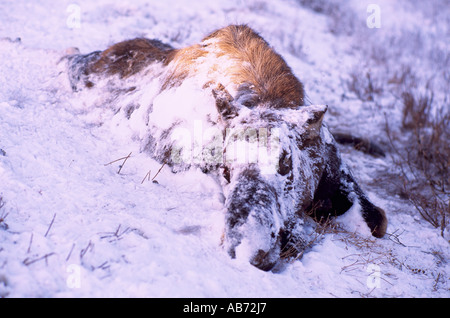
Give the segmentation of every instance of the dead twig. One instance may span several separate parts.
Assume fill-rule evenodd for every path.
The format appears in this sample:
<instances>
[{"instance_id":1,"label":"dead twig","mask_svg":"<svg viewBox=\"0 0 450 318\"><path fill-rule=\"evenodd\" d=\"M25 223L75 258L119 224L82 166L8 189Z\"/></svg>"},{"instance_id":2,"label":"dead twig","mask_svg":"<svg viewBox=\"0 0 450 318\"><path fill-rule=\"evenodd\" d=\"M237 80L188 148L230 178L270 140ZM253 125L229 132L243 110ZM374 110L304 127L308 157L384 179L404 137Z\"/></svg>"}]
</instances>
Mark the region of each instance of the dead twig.
<instances>
[{"instance_id":1,"label":"dead twig","mask_svg":"<svg viewBox=\"0 0 450 318\"><path fill-rule=\"evenodd\" d=\"M80 254L80 259L81 261L89 249L93 250L92 249L94 245L91 241L89 241L87 246L83 249L81 249Z\"/></svg>"},{"instance_id":2,"label":"dead twig","mask_svg":"<svg viewBox=\"0 0 450 318\"><path fill-rule=\"evenodd\" d=\"M119 164L119 169L117 173L120 174L121 171L126 162L131 156L132 152L130 152L127 156L114 160L106 164L103 165L106 166L107 166L119 161L123 160L123 162L120 166Z\"/></svg>"},{"instance_id":3,"label":"dead twig","mask_svg":"<svg viewBox=\"0 0 450 318\"><path fill-rule=\"evenodd\" d=\"M31 247L33 239L33 233L31 233L31 235L29 245L27 251L27 253L30 253L31 249Z\"/></svg>"},{"instance_id":4,"label":"dead twig","mask_svg":"<svg viewBox=\"0 0 450 318\"><path fill-rule=\"evenodd\" d=\"M121 227L120 223L115 232L102 232L97 234L102 235L100 238L101 239L109 239L109 242L117 241L122 239L124 235L130 231L130 229L129 227L125 228L122 232L120 231Z\"/></svg>"},{"instance_id":5,"label":"dead twig","mask_svg":"<svg viewBox=\"0 0 450 318\"><path fill-rule=\"evenodd\" d=\"M44 237L48 237L47 236L54 222L56 215L56 213L55 213L50 224L49 225L49 226L44 236Z\"/></svg>"},{"instance_id":6,"label":"dead twig","mask_svg":"<svg viewBox=\"0 0 450 318\"><path fill-rule=\"evenodd\" d=\"M74 242L72 246L72 247L67 257L66 258L66 262L69 260L72 253L76 244Z\"/></svg>"},{"instance_id":7,"label":"dead twig","mask_svg":"<svg viewBox=\"0 0 450 318\"><path fill-rule=\"evenodd\" d=\"M142 185L147 177L148 177L147 181L150 181L151 171L152 170L149 170L142 180L141 183Z\"/></svg>"},{"instance_id":8,"label":"dead twig","mask_svg":"<svg viewBox=\"0 0 450 318\"><path fill-rule=\"evenodd\" d=\"M386 233L388 236L389 240L393 241L395 243L400 245L404 247L408 247L406 245L401 242L400 243L399 237L404 231L398 234L395 233L399 230L397 229L392 233Z\"/></svg>"},{"instance_id":9,"label":"dead twig","mask_svg":"<svg viewBox=\"0 0 450 318\"><path fill-rule=\"evenodd\" d=\"M110 266L108 261L106 261L100 265L95 268L97 269L107 270L111 267Z\"/></svg>"},{"instance_id":10,"label":"dead twig","mask_svg":"<svg viewBox=\"0 0 450 318\"><path fill-rule=\"evenodd\" d=\"M158 175L162 169L166 164L166 160L159 169L155 175L151 180L154 181L155 179Z\"/></svg>"},{"instance_id":11,"label":"dead twig","mask_svg":"<svg viewBox=\"0 0 450 318\"><path fill-rule=\"evenodd\" d=\"M5 220L9 213L3 210L0 214L0 229L4 229L6 230L8 229L8 225L5 222ZM0 210L5 206L5 202L4 202L2 197L0 197Z\"/></svg>"},{"instance_id":12,"label":"dead twig","mask_svg":"<svg viewBox=\"0 0 450 318\"><path fill-rule=\"evenodd\" d=\"M26 258L22 263L27 266L31 265L32 264L42 260L45 259L46 263L46 265L48 265L47 258L51 256L56 254L52 252L44 255L43 256L32 259Z\"/></svg>"},{"instance_id":13,"label":"dead twig","mask_svg":"<svg viewBox=\"0 0 450 318\"><path fill-rule=\"evenodd\" d=\"M374 256L371 251L366 253L362 253L352 254L346 256L342 258L344 260L348 258L351 258L356 257L356 260L352 263L348 265L343 266L341 269L341 273L344 272L349 272L355 270L359 268L364 267L370 264L376 264L380 262L384 257L384 255L378 255Z\"/></svg>"}]
</instances>

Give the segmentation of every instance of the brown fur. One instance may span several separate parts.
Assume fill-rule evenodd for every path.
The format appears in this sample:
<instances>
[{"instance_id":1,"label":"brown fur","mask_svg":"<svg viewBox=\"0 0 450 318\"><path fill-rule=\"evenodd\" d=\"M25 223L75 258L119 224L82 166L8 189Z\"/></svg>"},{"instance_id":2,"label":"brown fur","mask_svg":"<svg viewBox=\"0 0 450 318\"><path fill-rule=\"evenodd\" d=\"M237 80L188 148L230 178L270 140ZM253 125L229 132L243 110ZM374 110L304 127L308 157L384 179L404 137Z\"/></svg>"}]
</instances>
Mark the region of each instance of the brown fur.
<instances>
[{"instance_id":1,"label":"brown fur","mask_svg":"<svg viewBox=\"0 0 450 318\"><path fill-rule=\"evenodd\" d=\"M232 77L236 84L250 84L260 100L260 102L268 102L277 103L277 106L286 107L296 107L304 104L304 95L302 83L293 75L291 70L280 55L275 52L268 44L265 40L249 27L244 25L232 25L216 31L205 38L204 41L211 39L218 39L217 45L223 54L237 61L236 66L230 72Z\"/></svg>"},{"instance_id":2,"label":"brown fur","mask_svg":"<svg viewBox=\"0 0 450 318\"><path fill-rule=\"evenodd\" d=\"M86 71L89 73L105 73L109 75L119 74L120 78L125 78L135 74L142 70L146 66L154 62L164 62L168 56L173 50L173 48L157 40L150 40L142 38L136 38L138 39L129 40L117 43L101 53L100 57L96 62L92 64L89 70Z\"/></svg>"},{"instance_id":3,"label":"brown fur","mask_svg":"<svg viewBox=\"0 0 450 318\"><path fill-rule=\"evenodd\" d=\"M216 54L215 58L226 57L233 61L233 67L224 70L238 88L238 93L252 95L252 99L247 100L248 106L253 106L264 103L270 107L283 108L295 108L304 104L304 91L302 83L293 75L292 71L280 55L275 52L262 37L246 25L231 25L214 32L204 38L201 45L197 44L187 48L170 52L169 60L173 67L173 71L164 83L164 88L180 83L187 77L196 73L201 62L197 59L211 54ZM212 73L220 69L220 65L216 65L211 71Z\"/></svg>"},{"instance_id":4,"label":"brown fur","mask_svg":"<svg viewBox=\"0 0 450 318\"><path fill-rule=\"evenodd\" d=\"M208 71L209 80L208 85L214 84L218 85L217 76L227 76L236 87L237 93L236 99L243 97L242 104L249 107L260 105L276 108L295 108L304 104L304 91L302 83L293 75L292 71L280 55L275 52L264 39L249 27L245 25L231 25L214 32L204 38L201 43L180 49L174 49L170 46L159 41L140 38L125 41L115 44L99 54L98 59L89 64L85 70L83 75L96 74L119 75L120 78L126 78L140 72L147 66L155 62L160 62L169 69L162 85L163 90L179 85L188 77L197 75L206 57L213 66ZM232 62L230 66L223 66L219 60L223 57Z\"/></svg>"},{"instance_id":5,"label":"brown fur","mask_svg":"<svg viewBox=\"0 0 450 318\"><path fill-rule=\"evenodd\" d=\"M167 77L163 84L162 88L163 90L171 87L180 85L184 79L190 75L194 75L196 71L195 64L196 60L201 57L206 55L207 53L202 47L201 45L198 44L185 48L172 51L169 55L165 64L169 66L172 70Z\"/></svg>"}]
</instances>

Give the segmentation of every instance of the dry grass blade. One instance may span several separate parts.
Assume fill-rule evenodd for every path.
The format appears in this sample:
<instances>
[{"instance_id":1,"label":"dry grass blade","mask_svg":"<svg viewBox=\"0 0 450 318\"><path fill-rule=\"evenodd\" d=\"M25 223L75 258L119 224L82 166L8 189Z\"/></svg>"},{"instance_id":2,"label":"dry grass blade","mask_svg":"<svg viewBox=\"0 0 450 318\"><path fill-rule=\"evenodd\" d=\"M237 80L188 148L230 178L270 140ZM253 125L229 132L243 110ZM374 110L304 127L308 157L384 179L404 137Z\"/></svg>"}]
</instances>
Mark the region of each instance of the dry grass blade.
<instances>
[{"instance_id":1,"label":"dry grass blade","mask_svg":"<svg viewBox=\"0 0 450 318\"><path fill-rule=\"evenodd\" d=\"M49 226L44 236L44 237L48 237L47 236L55 220L56 214L56 212L53 216L53 217L50 224L49 225Z\"/></svg>"},{"instance_id":2,"label":"dry grass blade","mask_svg":"<svg viewBox=\"0 0 450 318\"><path fill-rule=\"evenodd\" d=\"M125 234L127 234L130 230L130 228L128 227L121 231L121 226L119 223L119 225L115 231L113 232L102 232L97 234L101 235L100 238L101 239L108 239L109 242L113 242L119 240L121 240Z\"/></svg>"},{"instance_id":3,"label":"dry grass blade","mask_svg":"<svg viewBox=\"0 0 450 318\"><path fill-rule=\"evenodd\" d=\"M66 262L69 260L74 249L76 244L74 243L73 243L70 251L69 252L67 257L66 258Z\"/></svg>"},{"instance_id":4,"label":"dry grass blade","mask_svg":"<svg viewBox=\"0 0 450 318\"><path fill-rule=\"evenodd\" d=\"M164 162L155 175L152 179L153 182L155 179L161 171L162 169L166 164L166 162Z\"/></svg>"},{"instance_id":5,"label":"dry grass blade","mask_svg":"<svg viewBox=\"0 0 450 318\"><path fill-rule=\"evenodd\" d=\"M29 244L27 251L27 253L30 253L31 252L31 248L33 240L33 233L31 233Z\"/></svg>"},{"instance_id":6,"label":"dry grass blade","mask_svg":"<svg viewBox=\"0 0 450 318\"><path fill-rule=\"evenodd\" d=\"M142 185L147 178L147 181L150 181L151 171L152 170L149 170L142 180L141 183Z\"/></svg>"},{"instance_id":7,"label":"dry grass blade","mask_svg":"<svg viewBox=\"0 0 450 318\"><path fill-rule=\"evenodd\" d=\"M52 252L44 255L40 257L34 258L35 259L26 258L22 263L27 266L28 266L32 264L45 259L47 266L48 264L48 257L49 257L56 254Z\"/></svg>"},{"instance_id":8,"label":"dry grass blade","mask_svg":"<svg viewBox=\"0 0 450 318\"><path fill-rule=\"evenodd\" d=\"M144 183L147 178L147 181L151 181L156 183L157 181L155 180L156 178L159 174L165 165L166 165L167 161L164 161L164 162L158 170L156 174L151 178L151 170L149 170L142 180L141 183L142 184Z\"/></svg>"},{"instance_id":9,"label":"dry grass blade","mask_svg":"<svg viewBox=\"0 0 450 318\"><path fill-rule=\"evenodd\" d=\"M4 202L2 197L0 197L0 229L8 230L8 226L5 222L5 220L9 213L4 210L2 210L5 205L5 202Z\"/></svg>"},{"instance_id":10,"label":"dry grass blade","mask_svg":"<svg viewBox=\"0 0 450 318\"><path fill-rule=\"evenodd\" d=\"M355 270L361 267L365 267L370 264L375 264L380 263L380 262L384 257L384 255L378 254L380 255L375 255L374 256L372 252L364 252L366 253L361 253L346 255L348 256L343 257L344 261L346 259L355 259L351 264L343 266L341 269L341 273L343 272L347 272Z\"/></svg>"},{"instance_id":11,"label":"dry grass blade","mask_svg":"<svg viewBox=\"0 0 450 318\"><path fill-rule=\"evenodd\" d=\"M400 234L396 234L396 233L398 230L398 229L391 233L386 233L388 236L389 240L393 241L395 243L400 245L404 247L408 247L400 241L399 237L404 231L401 233Z\"/></svg>"},{"instance_id":12,"label":"dry grass blade","mask_svg":"<svg viewBox=\"0 0 450 318\"><path fill-rule=\"evenodd\" d=\"M85 256L88 251L93 249L94 245L91 241L89 241L87 246L83 249L81 249L80 254L80 260L82 260L84 256Z\"/></svg>"},{"instance_id":13,"label":"dry grass blade","mask_svg":"<svg viewBox=\"0 0 450 318\"><path fill-rule=\"evenodd\" d=\"M120 166L119 164L119 169L117 173L120 174L121 171L126 162L131 156L132 152L130 152L127 156L114 160L106 164L103 165L106 166L107 166L119 161L123 160L123 162Z\"/></svg>"}]
</instances>

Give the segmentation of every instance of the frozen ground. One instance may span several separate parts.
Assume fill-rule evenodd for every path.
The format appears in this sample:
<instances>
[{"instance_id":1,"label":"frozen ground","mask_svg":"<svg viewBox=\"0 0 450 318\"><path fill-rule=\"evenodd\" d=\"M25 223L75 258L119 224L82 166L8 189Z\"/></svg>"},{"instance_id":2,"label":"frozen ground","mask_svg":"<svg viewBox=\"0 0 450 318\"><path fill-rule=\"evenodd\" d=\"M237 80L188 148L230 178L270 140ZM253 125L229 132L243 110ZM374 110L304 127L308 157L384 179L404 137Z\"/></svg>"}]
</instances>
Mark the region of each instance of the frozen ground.
<instances>
[{"instance_id":1,"label":"frozen ground","mask_svg":"<svg viewBox=\"0 0 450 318\"><path fill-rule=\"evenodd\" d=\"M129 4L112 0L88 1L35 1L16 0L0 2L0 195L3 204L0 210L0 297L450 297L450 249L448 232L442 237L439 231L423 220L408 203L372 181L374 177L391 167L390 157L376 159L346 147L342 148L343 155L373 202L385 209L389 218L388 235L376 241L357 229L362 225L349 213L337 220L342 229L324 234L310 251L278 272L263 272L245 262L231 259L220 246L223 224L223 207L220 189L211 178L197 171L173 174L164 166L156 177L157 184L145 177L150 170L153 178L161 166L139 150L139 142L131 138L126 130L116 130L117 119L102 110L89 110L85 100L79 101L69 89L57 65L66 48L76 46L84 53L103 49L114 42L139 36L158 38L177 47L195 43L210 31L231 23L247 23L261 33L285 58L296 74L304 82L310 103L330 105L327 122L332 128L349 131L383 141L384 112L395 124L400 112L388 102L376 104L343 97L348 93L343 83L351 71L365 69L364 47L367 41L383 41L396 32L421 28L424 36L448 55L448 7L438 7L446 1L432 1L430 7L418 8L410 1L377 1L381 14L381 28L369 29L366 24L368 2L347 2L348 11L340 11L338 16L316 12L293 1L134 1ZM395 58L398 47L387 46L388 57ZM131 154L118 175L123 160L112 162ZM411 64L422 65L411 57Z\"/></svg>"}]
</instances>

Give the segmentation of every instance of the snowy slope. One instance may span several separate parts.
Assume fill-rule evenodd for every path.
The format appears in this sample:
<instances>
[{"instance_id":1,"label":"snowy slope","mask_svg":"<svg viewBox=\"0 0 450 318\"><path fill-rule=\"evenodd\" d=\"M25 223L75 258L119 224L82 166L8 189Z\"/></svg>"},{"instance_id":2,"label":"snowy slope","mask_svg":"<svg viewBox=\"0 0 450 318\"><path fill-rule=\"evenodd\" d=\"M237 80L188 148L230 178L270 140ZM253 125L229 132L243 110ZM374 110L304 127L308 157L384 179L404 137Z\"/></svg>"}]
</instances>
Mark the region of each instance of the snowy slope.
<instances>
[{"instance_id":1,"label":"snowy slope","mask_svg":"<svg viewBox=\"0 0 450 318\"><path fill-rule=\"evenodd\" d=\"M382 11L382 27L378 30L369 30L365 24L367 4L347 2L359 23L351 36L329 30L334 18L301 6L297 1L134 1L129 4L112 0L80 1L74 7L71 1L15 1L0 2L0 193L3 205L0 209L0 297L408 297L450 297L450 248L448 239L421 218L409 204L372 183L373 177L392 165L389 157L376 159L345 147L341 148L343 155L373 202L387 211L390 235L378 240L368 236L353 209L337 220L340 229L325 233L302 259L293 262L277 272L262 272L246 262L231 259L221 246L224 220L223 194L213 178L196 171L174 174L140 151L139 141L128 127L109 110L99 107L92 110L92 105L105 96L80 97L71 92L59 61L69 47L77 47L84 53L103 49L114 42L139 36L159 39L178 47L195 43L212 30L231 23L247 23L262 34L284 58L304 83L310 103L329 105L328 122L331 128L348 130L377 139L381 135L385 112L394 120L398 120L400 110L387 107L381 110L354 99L342 99L346 93L345 78L365 57L361 39L372 31L378 33L370 40L381 39L403 28L423 28L437 39L442 27L422 18L427 12L416 11L409 1L378 1ZM123 158L132 153L125 163Z\"/></svg>"}]
</instances>

